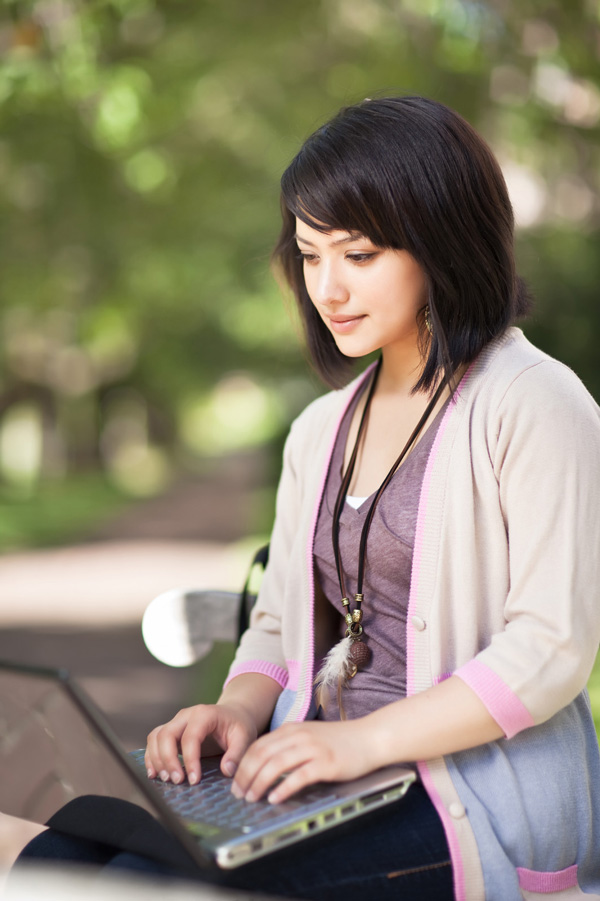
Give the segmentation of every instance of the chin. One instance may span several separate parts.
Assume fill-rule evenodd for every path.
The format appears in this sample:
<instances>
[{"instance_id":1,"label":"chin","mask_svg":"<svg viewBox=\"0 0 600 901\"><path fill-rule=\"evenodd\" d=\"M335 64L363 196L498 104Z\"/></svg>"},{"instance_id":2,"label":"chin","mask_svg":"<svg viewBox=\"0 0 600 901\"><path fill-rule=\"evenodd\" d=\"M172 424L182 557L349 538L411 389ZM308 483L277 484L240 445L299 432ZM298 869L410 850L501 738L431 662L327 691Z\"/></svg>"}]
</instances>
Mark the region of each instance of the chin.
<instances>
[{"instance_id":1,"label":"chin","mask_svg":"<svg viewBox=\"0 0 600 901\"><path fill-rule=\"evenodd\" d=\"M359 359L380 350L380 345L372 346L363 346L359 347L355 346L350 346L342 342L336 341L336 345L341 353L348 358Z\"/></svg>"}]
</instances>

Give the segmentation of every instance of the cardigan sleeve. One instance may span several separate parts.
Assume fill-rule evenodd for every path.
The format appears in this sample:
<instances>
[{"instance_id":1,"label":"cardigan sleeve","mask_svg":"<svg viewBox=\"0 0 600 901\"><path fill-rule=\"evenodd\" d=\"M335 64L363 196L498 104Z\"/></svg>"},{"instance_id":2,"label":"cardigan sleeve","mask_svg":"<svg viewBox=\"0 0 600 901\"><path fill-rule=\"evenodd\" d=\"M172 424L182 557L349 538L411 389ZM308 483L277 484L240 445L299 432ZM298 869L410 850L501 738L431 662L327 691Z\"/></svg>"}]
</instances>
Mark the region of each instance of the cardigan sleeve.
<instances>
[{"instance_id":1,"label":"cardigan sleeve","mask_svg":"<svg viewBox=\"0 0 600 901\"><path fill-rule=\"evenodd\" d=\"M493 636L488 647L455 672L477 693L508 736L548 718L572 701L584 687L592 669L600 638L600 413L597 406L575 375L563 365L548 359L522 372L507 389L498 409L496 445L490 448L508 540L510 586L504 609L505 629Z\"/></svg>"},{"instance_id":2,"label":"cardigan sleeve","mask_svg":"<svg viewBox=\"0 0 600 901\"><path fill-rule=\"evenodd\" d=\"M293 425L284 448L282 472L277 492L275 520L270 542L269 562L264 575L256 603L251 614L249 627L242 637L225 684L238 675L249 672L262 673L275 679L284 689L289 678L282 646L281 626L282 606L284 601L286 568L296 533L296 525L298 521L299 488L296 468L293 461L295 430Z\"/></svg>"}]
</instances>

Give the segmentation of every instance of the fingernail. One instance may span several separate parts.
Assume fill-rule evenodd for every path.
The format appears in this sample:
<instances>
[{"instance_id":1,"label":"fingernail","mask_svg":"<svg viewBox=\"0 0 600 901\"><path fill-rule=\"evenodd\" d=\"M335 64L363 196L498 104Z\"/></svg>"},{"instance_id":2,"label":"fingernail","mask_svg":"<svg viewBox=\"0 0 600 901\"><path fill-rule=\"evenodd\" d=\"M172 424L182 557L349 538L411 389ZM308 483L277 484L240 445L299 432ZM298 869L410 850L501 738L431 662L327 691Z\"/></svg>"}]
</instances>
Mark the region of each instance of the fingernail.
<instances>
[{"instance_id":1,"label":"fingernail","mask_svg":"<svg viewBox=\"0 0 600 901\"><path fill-rule=\"evenodd\" d=\"M152 779L154 776L154 772L152 769L148 768L147 771L147 775L149 779Z\"/></svg>"},{"instance_id":2,"label":"fingernail","mask_svg":"<svg viewBox=\"0 0 600 901\"><path fill-rule=\"evenodd\" d=\"M268 803L273 804L277 804L279 799L276 791L272 791L268 796L267 799Z\"/></svg>"},{"instance_id":3,"label":"fingernail","mask_svg":"<svg viewBox=\"0 0 600 901\"><path fill-rule=\"evenodd\" d=\"M238 799L242 799L244 795L237 783L233 782L231 787L231 791L234 796Z\"/></svg>"},{"instance_id":4,"label":"fingernail","mask_svg":"<svg viewBox=\"0 0 600 901\"><path fill-rule=\"evenodd\" d=\"M164 782L168 781L169 777L168 771L164 770L160 772L160 779Z\"/></svg>"},{"instance_id":5,"label":"fingernail","mask_svg":"<svg viewBox=\"0 0 600 901\"><path fill-rule=\"evenodd\" d=\"M254 802L258 799L257 798L255 794L252 790L249 790L245 796L245 800L248 802Z\"/></svg>"},{"instance_id":6,"label":"fingernail","mask_svg":"<svg viewBox=\"0 0 600 901\"><path fill-rule=\"evenodd\" d=\"M188 773L188 780L189 784L193 785L197 783L197 774L194 772L190 772L192 773Z\"/></svg>"},{"instance_id":7,"label":"fingernail","mask_svg":"<svg viewBox=\"0 0 600 901\"><path fill-rule=\"evenodd\" d=\"M237 770L237 766L234 762L230 760L224 764L224 770L227 776L233 777Z\"/></svg>"},{"instance_id":8,"label":"fingernail","mask_svg":"<svg viewBox=\"0 0 600 901\"><path fill-rule=\"evenodd\" d=\"M174 784L179 784L181 780L181 774L175 771L174 770L171 774L171 779Z\"/></svg>"}]
</instances>

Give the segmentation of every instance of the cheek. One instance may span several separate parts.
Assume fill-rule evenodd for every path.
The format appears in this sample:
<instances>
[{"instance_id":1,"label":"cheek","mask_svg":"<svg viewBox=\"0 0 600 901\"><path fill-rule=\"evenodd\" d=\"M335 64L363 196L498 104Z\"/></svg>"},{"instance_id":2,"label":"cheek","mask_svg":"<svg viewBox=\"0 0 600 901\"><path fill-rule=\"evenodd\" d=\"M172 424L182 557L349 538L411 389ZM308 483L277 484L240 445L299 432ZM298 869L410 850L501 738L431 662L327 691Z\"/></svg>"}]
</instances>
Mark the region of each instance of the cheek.
<instances>
[{"instance_id":1,"label":"cheek","mask_svg":"<svg viewBox=\"0 0 600 901\"><path fill-rule=\"evenodd\" d=\"M401 287L400 294L405 306L412 311L417 312L427 303L428 295L428 284L420 269L414 269L404 273L404 277L398 282Z\"/></svg>"},{"instance_id":2,"label":"cheek","mask_svg":"<svg viewBox=\"0 0 600 901\"><path fill-rule=\"evenodd\" d=\"M309 301L316 309L320 316L324 316L323 304L319 302L321 299L321 293L319 286L318 279L313 270L313 273L309 270L304 273L304 283Z\"/></svg>"},{"instance_id":3,"label":"cheek","mask_svg":"<svg viewBox=\"0 0 600 901\"><path fill-rule=\"evenodd\" d=\"M311 272L305 266L303 270L303 275L304 283L307 293L312 303L314 303L314 278L311 277Z\"/></svg>"},{"instance_id":4,"label":"cheek","mask_svg":"<svg viewBox=\"0 0 600 901\"><path fill-rule=\"evenodd\" d=\"M420 272L418 282L418 295L423 305L427 302L429 295L429 284L428 280L422 272Z\"/></svg>"},{"instance_id":5,"label":"cheek","mask_svg":"<svg viewBox=\"0 0 600 901\"><path fill-rule=\"evenodd\" d=\"M421 306L427 302L429 291L429 286L427 278L421 268L416 263L412 275L413 295Z\"/></svg>"}]
</instances>

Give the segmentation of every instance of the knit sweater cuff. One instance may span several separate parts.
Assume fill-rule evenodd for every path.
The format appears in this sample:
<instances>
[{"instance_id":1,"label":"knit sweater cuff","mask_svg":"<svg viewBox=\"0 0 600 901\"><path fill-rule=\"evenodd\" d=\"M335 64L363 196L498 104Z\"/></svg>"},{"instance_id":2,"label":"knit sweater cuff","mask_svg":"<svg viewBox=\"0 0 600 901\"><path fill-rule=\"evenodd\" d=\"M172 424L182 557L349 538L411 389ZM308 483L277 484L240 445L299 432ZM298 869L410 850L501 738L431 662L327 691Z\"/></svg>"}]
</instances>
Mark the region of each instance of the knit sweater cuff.
<instances>
[{"instance_id":1,"label":"knit sweater cuff","mask_svg":"<svg viewBox=\"0 0 600 901\"><path fill-rule=\"evenodd\" d=\"M534 719L520 699L497 674L479 660L475 658L455 671L455 675L462 679L477 695L486 707L488 711L502 729L506 737L510 738L524 729L534 725Z\"/></svg>"},{"instance_id":2,"label":"knit sweater cuff","mask_svg":"<svg viewBox=\"0 0 600 901\"><path fill-rule=\"evenodd\" d=\"M224 684L224 687L234 678L240 675L248 673L256 673L268 676L278 683L282 688L286 687L289 676L288 671L284 668L271 662L260 660L249 660L233 665Z\"/></svg>"}]
</instances>

